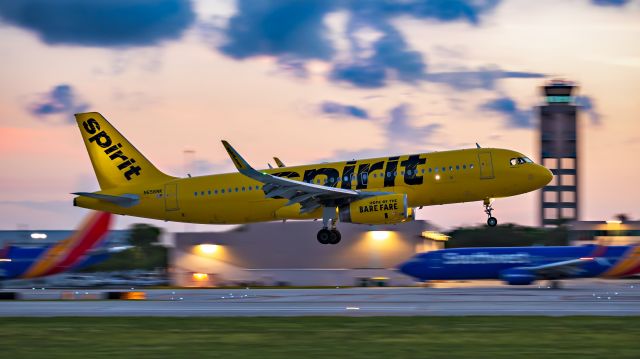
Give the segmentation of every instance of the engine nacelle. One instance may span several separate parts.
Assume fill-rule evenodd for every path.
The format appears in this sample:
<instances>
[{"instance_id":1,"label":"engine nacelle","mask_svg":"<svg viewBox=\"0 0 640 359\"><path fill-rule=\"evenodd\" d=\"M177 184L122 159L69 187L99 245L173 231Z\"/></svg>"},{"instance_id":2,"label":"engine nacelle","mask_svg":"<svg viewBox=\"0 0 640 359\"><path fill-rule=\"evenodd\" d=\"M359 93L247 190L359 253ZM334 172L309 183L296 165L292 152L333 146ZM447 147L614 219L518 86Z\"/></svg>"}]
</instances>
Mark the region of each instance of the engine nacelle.
<instances>
[{"instance_id":1,"label":"engine nacelle","mask_svg":"<svg viewBox=\"0 0 640 359\"><path fill-rule=\"evenodd\" d=\"M515 268L511 268L505 270L500 273L500 278L508 284L511 285L528 285L532 283L537 279L535 275L529 271L525 269Z\"/></svg>"},{"instance_id":2,"label":"engine nacelle","mask_svg":"<svg viewBox=\"0 0 640 359\"><path fill-rule=\"evenodd\" d=\"M405 222L415 219L415 214L412 208L408 208L406 194L387 194L358 200L339 208L339 217L340 221L348 223L367 224L392 224Z\"/></svg>"}]
</instances>

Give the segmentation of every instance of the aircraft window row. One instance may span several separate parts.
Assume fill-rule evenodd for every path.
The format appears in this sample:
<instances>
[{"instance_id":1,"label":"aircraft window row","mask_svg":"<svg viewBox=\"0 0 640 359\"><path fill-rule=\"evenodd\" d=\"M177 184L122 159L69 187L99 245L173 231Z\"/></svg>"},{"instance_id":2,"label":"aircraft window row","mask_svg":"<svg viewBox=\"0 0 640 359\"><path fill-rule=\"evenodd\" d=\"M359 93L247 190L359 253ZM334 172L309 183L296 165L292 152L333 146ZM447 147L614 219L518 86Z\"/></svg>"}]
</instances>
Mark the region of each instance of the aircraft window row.
<instances>
[{"instance_id":1,"label":"aircraft window row","mask_svg":"<svg viewBox=\"0 0 640 359\"><path fill-rule=\"evenodd\" d=\"M466 163L462 165L457 165L453 166L453 165L448 166L448 170L450 171L454 171L454 169L459 171L460 170L472 169L474 168L474 164L469 164L468 167ZM434 172L437 173L441 171L442 172L446 172L447 170L447 166L442 166L444 167L440 167L428 168L428 172L430 173Z\"/></svg>"},{"instance_id":2,"label":"aircraft window row","mask_svg":"<svg viewBox=\"0 0 640 359\"><path fill-rule=\"evenodd\" d=\"M195 197L199 196L212 195L222 194L236 192L243 192L255 190L260 190L260 186L256 185L256 186L239 187L224 189L216 189L204 191L195 191L194 194Z\"/></svg>"},{"instance_id":3,"label":"aircraft window row","mask_svg":"<svg viewBox=\"0 0 640 359\"><path fill-rule=\"evenodd\" d=\"M512 166L519 165L527 163L532 163L534 162L530 159L526 157L519 157L517 158L511 158L510 161L510 165Z\"/></svg>"}]
</instances>

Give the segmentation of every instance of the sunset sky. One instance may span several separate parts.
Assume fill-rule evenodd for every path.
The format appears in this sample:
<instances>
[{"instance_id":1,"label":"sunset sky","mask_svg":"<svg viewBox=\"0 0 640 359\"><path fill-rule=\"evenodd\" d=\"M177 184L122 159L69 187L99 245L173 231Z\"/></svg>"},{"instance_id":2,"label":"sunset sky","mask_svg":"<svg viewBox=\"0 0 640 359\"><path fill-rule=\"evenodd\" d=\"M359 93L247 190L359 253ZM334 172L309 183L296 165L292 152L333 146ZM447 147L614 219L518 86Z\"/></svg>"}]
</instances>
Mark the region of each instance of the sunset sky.
<instances>
[{"instance_id":1,"label":"sunset sky","mask_svg":"<svg viewBox=\"0 0 640 359\"><path fill-rule=\"evenodd\" d=\"M72 207L72 192L100 189L72 114L84 111L99 111L162 171L178 176L231 172L234 168L219 140L228 139L255 167L265 167L273 155L292 165L384 155L463 148L476 146L510 148L538 159L535 107L541 103L539 87L551 78L565 78L579 84L577 103L581 104L582 220L605 220L620 212L640 218L640 164L640 0L529 0L413 0L399 1L283 0L193 1L181 0L0 0L0 229L66 229L74 227L87 210ZM417 216L445 228L483 223L486 219L481 203L426 207ZM537 224L537 193L495 201L495 214L501 223ZM172 230L217 230L221 227L175 224L120 216L116 222L121 229L135 222L151 223Z\"/></svg>"}]
</instances>

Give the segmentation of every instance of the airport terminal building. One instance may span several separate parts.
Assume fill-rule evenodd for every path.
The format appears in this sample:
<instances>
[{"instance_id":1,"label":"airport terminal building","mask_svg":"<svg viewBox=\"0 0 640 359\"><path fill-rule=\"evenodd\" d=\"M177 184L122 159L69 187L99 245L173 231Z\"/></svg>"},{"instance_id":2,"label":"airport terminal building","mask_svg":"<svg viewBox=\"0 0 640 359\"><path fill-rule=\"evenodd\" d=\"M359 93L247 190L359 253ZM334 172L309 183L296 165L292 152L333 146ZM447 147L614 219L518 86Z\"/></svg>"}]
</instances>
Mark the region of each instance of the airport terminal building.
<instances>
[{"instance_id":1,"label":"airport terminal building","mask_svg":"<svg viewBox=\"0 0 640 359\"><path fill-rule=\"evenodd\" d=\"M414 283L412 279L396 271L395 267L410 258L417 252L443 248L446 237L430 230L430 225L424 221L415 221L396 225L375 227L341 223L342 241L336 245L321 245L314 239L319 223L311 221L289 221L252 224L239 227L235 230L224 232L206 232L176 233L174 240L175 246L171 251L169 261L169 274L172 285L190 287L204 287L226 285L271 285L326 286L397 285L409 285Z\"/></svg>"}]
</instances>

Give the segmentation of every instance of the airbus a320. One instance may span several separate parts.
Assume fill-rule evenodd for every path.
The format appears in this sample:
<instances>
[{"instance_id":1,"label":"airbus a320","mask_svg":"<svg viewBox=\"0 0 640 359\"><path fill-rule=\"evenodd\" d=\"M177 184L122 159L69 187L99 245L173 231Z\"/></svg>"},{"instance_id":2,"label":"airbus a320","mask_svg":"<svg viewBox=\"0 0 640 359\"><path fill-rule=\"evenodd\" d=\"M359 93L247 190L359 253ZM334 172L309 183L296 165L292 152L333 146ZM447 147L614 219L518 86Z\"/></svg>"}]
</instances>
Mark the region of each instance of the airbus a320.
<instances>
[{"instance_id":1,"label":"airbus a320","mask_svg":"<svg viewBox=\"0 0 640 359\"><path fill-rule=\"evenodd\" d=\"M323 244L337 244L342 239L336 224L340 222L375 225L400 223L413 220L417 207L476 201L482 201L489 226L496 226L497 220L492 214L492 199L518 195L539 189L551 181L552 175L548 169L531 161L527 156L513 150L493 148L477 148L366 159L255 170L227 141L221 141L239 172L186 178L177 178L161 172L148 160L98 112L76 114L76 119L101 189L95 192L76 192L74 202L76 206L119 214L171 221L210 224L233 224L294 219L322 219L322 227L317 234L317 240Z\"/></svg>"}]
</instances>

